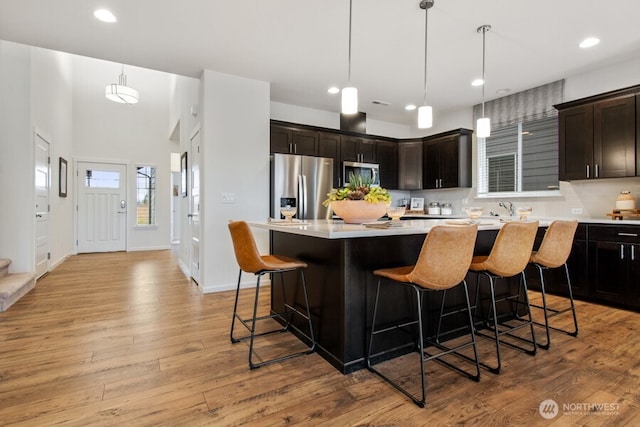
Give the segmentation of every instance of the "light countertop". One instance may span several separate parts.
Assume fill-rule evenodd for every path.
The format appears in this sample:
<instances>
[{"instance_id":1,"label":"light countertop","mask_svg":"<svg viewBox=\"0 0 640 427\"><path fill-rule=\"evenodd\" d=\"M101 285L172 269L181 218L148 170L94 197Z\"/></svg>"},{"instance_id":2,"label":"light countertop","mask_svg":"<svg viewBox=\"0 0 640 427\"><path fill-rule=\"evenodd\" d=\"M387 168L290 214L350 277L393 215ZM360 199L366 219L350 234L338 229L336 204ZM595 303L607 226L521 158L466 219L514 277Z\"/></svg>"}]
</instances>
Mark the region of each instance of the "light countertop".
<instances>
[{"instance_id":1,"label":"light countertop","mask_svg":"<svg viewBox=\"0 0 640 427\"><path fill-rule=\"evenodd\" d=\"M288 223L280 222L249 222L252 227L293 234L330 239L359 238L385 236L420 234L427 234L431 228L438 225L453 225L466 222L459 219L422 219L418 220L405 220L399 221L398 226L383 228L373 228L360 224L347 224L339 220L308 220L301 222ZM481 218L479 224L479 230L498 230L504 223L497 219ZM540 225L544 226L548 225L550 221L540 221ZM375 224L380 225L389 221L379 221Z\"/></svg>"}]
</instances>

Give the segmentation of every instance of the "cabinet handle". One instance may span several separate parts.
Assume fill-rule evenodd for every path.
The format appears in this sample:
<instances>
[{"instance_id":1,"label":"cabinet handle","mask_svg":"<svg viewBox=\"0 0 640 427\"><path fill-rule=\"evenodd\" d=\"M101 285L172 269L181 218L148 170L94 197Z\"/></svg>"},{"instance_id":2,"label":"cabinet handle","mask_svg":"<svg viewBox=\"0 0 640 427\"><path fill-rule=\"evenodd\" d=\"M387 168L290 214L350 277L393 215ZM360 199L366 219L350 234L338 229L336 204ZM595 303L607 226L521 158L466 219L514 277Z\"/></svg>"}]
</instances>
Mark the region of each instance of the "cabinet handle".
<instances>
[{"instance_id":1,"label":"cabinet handle","mask_svg":"<svg viewBox=\"0 0 640 427\"><path fill-rule=\"evenodd\" d=\"M595 166L595 178L598 178L599 176L599 166L597 163Z\"/></svg>"},{"instance_id":2,"label":"cabinet handle","mask_svg":"<svg viewBox=\"0 0 640 427\"><path fill-rule=\"evenodd\" d=\"M294 152L294 154L297 154L297 144L293 144Z\"/></svg>"},{"instance_id":3,"label":"cabinet handle","mask_svg":"<svg viewBox=\"0 0 640 427\"><path fill-rule=\"evenodd\" d=\"M293 151L292 145L294 144L290 143L289 144L289 153L292 153Z\"/></svg>"},{"instance_id":4,"label":"cabinet handle","mask_svg":"<svg viewBox=\"0 0 640 427\"><path fill-rule=\"evenodd\" d=\"M438 180L436 177L435 182L435 188L438 188Z\"/></svg>"},{"instance_id":5,"label":"cabinet handle","mask_svg":"<svg viewBox=\"0 0 640 427\"><path fill-rule=\"evenodd\" d=\"M618 236L636 237L638 237L638 234L636 233L626 233L620 232L619 231Z\"/></svg>"},{"instance_id":6,"label":"cabinet handle","mask_svg":"<svg viewBox=\"0 0 640 427\"><path fill-rule=\"evenodd\" d=\"M443 187L442 183L442 179L439 179L439 188L442 188Z\"/></svg>"},{"instance_id":7,"label":"cabinet handle","mask_svg":"<svg viewBox=\"0 0 640 427\"><path fill-rule=\"evenodd\" d=\"M634 261L635 261L635 246L633 245L631 245L631 260Z\"/></svg>"},{"instance_id":8,"label":"cabinet handle","mask_svg":"<svg viewBox=\"0 0 640 427\"><path fill-rule=\"evenodd\" d=\"M620 247L620 259L623 260L624 258L624 245L621 244Z\"/></svg>"},{"instance_id":9,"label":"cabinet handle","mask_svg":"<svg viewBox=\"0 0 640 427\"><path fill-rule=\"evenodd\" d=\"M590 178L590 165L586 165L586 178Z\"/></svg>"}]
</instances>

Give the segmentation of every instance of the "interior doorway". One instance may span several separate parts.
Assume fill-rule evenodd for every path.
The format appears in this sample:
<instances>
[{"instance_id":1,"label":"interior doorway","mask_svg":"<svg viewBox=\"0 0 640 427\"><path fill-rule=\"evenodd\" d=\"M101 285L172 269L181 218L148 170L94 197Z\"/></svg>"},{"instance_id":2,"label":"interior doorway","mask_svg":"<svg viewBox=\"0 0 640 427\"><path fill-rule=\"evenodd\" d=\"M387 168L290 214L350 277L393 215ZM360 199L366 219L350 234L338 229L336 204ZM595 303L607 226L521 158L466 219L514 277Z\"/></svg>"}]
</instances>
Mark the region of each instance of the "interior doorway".
<instances>
[{"instance_id":1,"label":"interior doorway","mask_svg":"<svg viewBox=\"0 0 640 427\"><path fill-rule=\"evenodd\" d=\"M50 238L49 234L50 194L50 145L48 140L36 131L34 135L35 161L35 266L36 278L40 277L49 271L50 265Z\"/></svg>"}]
</instances>

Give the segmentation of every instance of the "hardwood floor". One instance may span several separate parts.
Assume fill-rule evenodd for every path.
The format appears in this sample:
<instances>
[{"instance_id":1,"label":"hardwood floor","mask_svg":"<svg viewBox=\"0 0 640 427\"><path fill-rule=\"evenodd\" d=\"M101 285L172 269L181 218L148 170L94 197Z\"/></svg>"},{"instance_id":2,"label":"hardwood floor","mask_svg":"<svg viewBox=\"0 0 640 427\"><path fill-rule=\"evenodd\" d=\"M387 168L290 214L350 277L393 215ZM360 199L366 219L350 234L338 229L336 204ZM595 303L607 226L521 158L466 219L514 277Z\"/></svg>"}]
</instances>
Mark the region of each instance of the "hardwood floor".
<instances>
[{"instance_id":1,"label":"hardwood floor","mask_svg":"<svg viewBox=\"0 0 640 427\"><path fill-rule=\"evenodd\" d=\"M427 364L428 397L426 409L420 409L386 383L365 369L343 376L315 353L249 372L247 364L247 344L230 344L228 336L233 301L233 292L202 295L196 285L184 277L170 251L78 255L71 258L37 283L37 288L0 316L0 425L223 425L417 426L422 425L640 425L640 314L578 301L580 332L578 339L554 332L550 351L539 350L535 358L505 347L503 352L504 366L500 376L483 371L480 383L473 382L438 364ZM549 421L541 417L538 406L546 399L554 399L560 406L559 414ZM287 341L287 347L300 344L287 333L268 338ZM399 359L387 362L390 370L406 369L407 364ZM488 355L493 351L491 341L480 340L481 353ZM251 306L253 291L242 292L241 304ZM268 310L268 292L262 294L263 309ZM584 405L609 405L595 409Z\"/></svg>"}]
</instances>

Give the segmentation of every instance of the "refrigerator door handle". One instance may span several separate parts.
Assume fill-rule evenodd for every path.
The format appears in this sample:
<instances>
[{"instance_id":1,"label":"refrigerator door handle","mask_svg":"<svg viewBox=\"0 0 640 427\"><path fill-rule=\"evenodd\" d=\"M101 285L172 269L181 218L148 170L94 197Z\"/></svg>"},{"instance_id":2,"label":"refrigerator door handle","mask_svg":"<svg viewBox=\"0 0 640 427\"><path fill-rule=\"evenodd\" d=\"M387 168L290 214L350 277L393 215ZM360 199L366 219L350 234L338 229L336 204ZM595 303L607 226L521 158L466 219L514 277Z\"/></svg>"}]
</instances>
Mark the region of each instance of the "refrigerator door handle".
<instances>
[{"instance_id":1,"label":"refrigerator door handle","mask_svg":"<svg viewBox=\"0 0 640 427\"><path fill-rule=\"evenodd\" d=\"M304 175L299 175L299 206L298 210L300 214L299 214L298 218L302 220L307 219L307 198L308 196L307 191L308 191L307 187L306 176Z\"/></svg>"}]
</instances>

